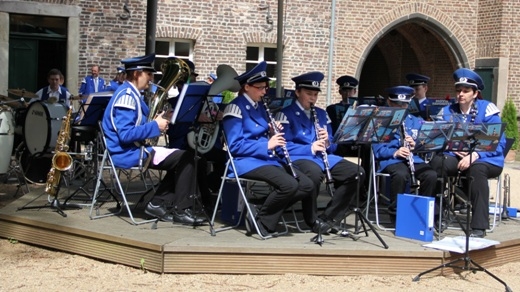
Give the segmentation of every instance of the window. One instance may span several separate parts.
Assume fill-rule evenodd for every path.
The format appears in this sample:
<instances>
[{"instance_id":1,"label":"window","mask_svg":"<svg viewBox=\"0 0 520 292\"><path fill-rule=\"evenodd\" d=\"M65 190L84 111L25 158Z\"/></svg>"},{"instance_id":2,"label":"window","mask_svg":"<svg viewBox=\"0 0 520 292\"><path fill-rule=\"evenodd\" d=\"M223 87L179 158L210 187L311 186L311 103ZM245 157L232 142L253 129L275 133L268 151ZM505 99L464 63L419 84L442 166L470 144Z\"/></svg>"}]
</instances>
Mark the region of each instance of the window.
<instances>
[{"instance_id":1,"label":"window","mask_svg":"<svg viewBox=\"0 0 520 292\"><path fill-rule=\"evenodd\" d=\"M251 45L247 47L246 56L246 71L249 71L261 61L265 60L267 64L266 72L268 77L272 78L276 78L276 70L277 60L276 49L277 51L276 45L269 45L259 44L257 45Z\"/></svg>"},{"instance_id":2,"label":"window","mask_svg":"<svg viewBox=\"0 0 520 292\"><path fill-rule=\"evenodd\" d=\"M160 66L165 59L170 55L173 55L179 58L184 60L188 60L192 59L193 53L193 41L189 40L169 39L157 39L155 43L156 53L156 59L154 63L155 69L160 72Z\"/></svg>"}]
</instances>

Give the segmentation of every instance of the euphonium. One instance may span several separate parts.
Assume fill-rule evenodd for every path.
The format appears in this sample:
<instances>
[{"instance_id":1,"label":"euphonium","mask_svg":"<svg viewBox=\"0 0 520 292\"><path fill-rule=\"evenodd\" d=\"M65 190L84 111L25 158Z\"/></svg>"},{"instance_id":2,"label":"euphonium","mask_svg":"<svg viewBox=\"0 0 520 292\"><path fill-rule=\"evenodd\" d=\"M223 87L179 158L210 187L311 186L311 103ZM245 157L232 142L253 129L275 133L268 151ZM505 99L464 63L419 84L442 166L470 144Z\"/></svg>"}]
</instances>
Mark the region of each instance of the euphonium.
<instances>
[{"instance_id":1,"label":"euphonium","mask_svg":"<svg viewBox=\"0 0 520 292\"><path fill-rule=\"evenodd\" d=\"M72 113L72 108L69 108L67 115L64 119L61 126L60 132L59 132L55 149L55 153L52 159L52 166L47 176L47 180L45 190L46 193L52 196L55 196L59 185L61 176L61 172L66 171L70 169L73 163L73 159L67 152L69 148L68 144L70 137L70 124Z\"/></svg>"},{"instance_id":2,"label":"euphonium","mask_svg":"<svg viewBox=\"0 0 520 292\"><path fill-rule=\"evenodd\" d=\"M155 119L158 113L169 108L168 97L168 92L172 86L180 82L184 83L187 82L190 75L190 69L187 63L181 59L174 57L169 57L161 64L160 68L163 74L163 77L160 81L160 85L148 102L150 111L147 119L149 122ZM146 139L146 144L154 146L156 145L160 137Z\"/></svg>"},{"instance_id":3,"label":"euphonium","mask_svg":"<svg viewBox=\"0 0 520 292\"><path fill-rule=\"evenodd\" d=\"M204 103L201 113L207 116L208 119L212 121L211 123L202 123L197 132L193 131L190 131L187 136L187 140L188 144L191 148L196 149L198 153L204 154L212 149L217 139L219 128L219 122L217 119L219 108L217 104L211 100L208 99L208 101ZM218 79L212 83L208 94L208 98L217 96L222 92L226 90L237 92L240 88L240 83L234 78L238 75L234 69L228 65L222 64L217 67L216 71Z\"/></svg>"}]
</instances>

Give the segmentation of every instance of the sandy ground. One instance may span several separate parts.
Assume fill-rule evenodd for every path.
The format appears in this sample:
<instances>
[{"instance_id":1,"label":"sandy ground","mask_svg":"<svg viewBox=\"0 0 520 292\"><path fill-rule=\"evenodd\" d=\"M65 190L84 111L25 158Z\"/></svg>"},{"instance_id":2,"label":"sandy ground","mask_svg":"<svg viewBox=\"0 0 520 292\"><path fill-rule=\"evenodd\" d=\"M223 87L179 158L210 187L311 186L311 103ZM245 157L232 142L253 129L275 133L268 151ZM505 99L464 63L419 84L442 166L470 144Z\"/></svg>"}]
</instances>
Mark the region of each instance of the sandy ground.
<instances>
[{"instance_id":1,"label":"sandy ground","mask_svg":"<svg viewBox=\"0 0 520 292\"><path fill-rule=\"evenodd\" d=\"M169 290L200 291L250 291L254 290L285 291L393 291L505 291L505 286L483 271L476 272L464 271L458 274L432 277L426 273L418 282L411 281L415 275L405 275L386 277L366 275L362 276L344 276L338 277L289 274L281 275L224 275L202 274L191 275L175 274L157 274L117 264L107 263L76 255L59 252L19 243L12 239L0 239L0 291L130 291L165 291ZM520 291L520 261L497 267L490 268L489 272L495 275L506 283L512 291ZM516 190L520 189L520 162L507 164L504 172L511 176L511 206L520 208L520 199ZM0 184L0 208L12 201L17 188L12 184Z\"/></svg>"}]
</instances>

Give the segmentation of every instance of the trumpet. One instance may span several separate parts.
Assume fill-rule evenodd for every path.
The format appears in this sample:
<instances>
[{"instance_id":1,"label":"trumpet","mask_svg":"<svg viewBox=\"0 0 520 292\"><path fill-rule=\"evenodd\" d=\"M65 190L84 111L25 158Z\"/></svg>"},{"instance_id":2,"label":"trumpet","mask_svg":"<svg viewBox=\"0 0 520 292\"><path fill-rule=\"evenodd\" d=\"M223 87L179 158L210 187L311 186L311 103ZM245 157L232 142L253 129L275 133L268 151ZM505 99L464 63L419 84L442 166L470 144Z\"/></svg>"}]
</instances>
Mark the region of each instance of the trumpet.
<instances>
[{"instance_id":1,"label":"trumpet","mask_svg":"<svg viewBox=\"0 0 520 292\"><path fill-rule=\"evenodd\" d=\"M262 99L264 106L265 107L268 119L268 123L270 124L272 128L274 133L277 134L279 133L278 128L276 124L272 114L270 110L269 110L267 98L265 95ZM292 175L295 179L298 179L298 174L296 173L294 168L288 151L286 147L285 146L281 146L281 148L283 152L287 167L289 168ZM273 149L273 154L275 154L275 152Z\"/></svg>"},{"instance_id":2,"label":"trumpet","mask_svg":"<svg viewBox=\"0 0 520 292\"><path fill-rule=\"evenodd\" d=\"M410 153L407 158L408 166L410 170L411 178L410 186L411 188L415 188L419 186L415 176L415 168L414 164L413 153L410 152ZM406 128L404 120L400 128L401 132L402 144L402 146L407 148L411 150L411 148L409 144L406 140L405 138L406 134Z\"/></svg>"},{"instance_id":3,"label":"trumpet","mask_svg":"<svg viewBox=\"0 0 520 292\"><path fill-rule=\"evenodd\" d=\"M328 159L328 155L326 151L322 151L321 154L325 170L326 176L326 183L328 184L333 183L333 179L330 171L330 167ZM313 118L314 125L316 134L316 139L318 140L320 139L319 134L320 126L318 118L315 107L311 102L310 107L311 115Z\"/></svg>"}]
</instances>

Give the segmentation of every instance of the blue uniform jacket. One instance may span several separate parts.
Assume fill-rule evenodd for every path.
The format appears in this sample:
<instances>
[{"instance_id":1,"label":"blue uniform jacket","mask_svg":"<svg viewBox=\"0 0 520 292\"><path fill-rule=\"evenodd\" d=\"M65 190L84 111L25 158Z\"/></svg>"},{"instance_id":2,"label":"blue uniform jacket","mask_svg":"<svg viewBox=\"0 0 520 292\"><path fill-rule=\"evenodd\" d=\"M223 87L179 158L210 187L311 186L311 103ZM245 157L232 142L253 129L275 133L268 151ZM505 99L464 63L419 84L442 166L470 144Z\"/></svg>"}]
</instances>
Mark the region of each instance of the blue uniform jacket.
<instances>
[{"instance_id":1,"label":"blue uniform jacket","mask_svg":"<svg viewBox=\"0 0 520 292\"><path fill-rule=\"evenodd\" d=\"M501 123L501 119L499 115L500 111L496 106L496 105L488 101L476 99L475 101L477 110L474 123L476 124L483 123ZM501 167L504 167L504 151L506 143L505 134L500 137L500 142L495 152L479 152L479 157L478 162L484 162ZM449 105L441 109L439 113L445 121L451 121L451 114L460 114L461 112L458 103L456 104ZM455 156L452 152L447 154ZM470 118L468 114L468 123Z\"/></svg>"},{"instance_id":2,"label":"blue uniform jacket","mask_svg":"<svg viewBox=\"0 0 520 292\"><path fill-rule=\"evenodd\" d=\"M140 143L146 139L156 137L162 134L156 121L147 122L147 118L149 110L137 88L126 80L114 93L104 113L102 124L103 129L107 143L107 147L112 157L114 163L117 167L128 168L133 167L138 165L140 157ZM149 145L146 149L149 154L152 149ZM148 154L145 151L143 159L146 159Z\"/></svg>"},{"instance_id":3,"label":"blue uniform jacket","mask_svg":"<svg viewBox=\"0 0 520 292\"><path fill-rule=\"evenodd\" d=\"M316 133L313 120L309 119L305 113L297 102L294 102L277 114L277 119L284 127L284 136L287 142L286 147L292 160L295 161L303 159L307 160L311 160L318 164L323 170L325 169L321 154L317 152L314 156L311 149L312 148L311 144L316 140ZM335 151L337 147L337 144L332 143L332 130L330 120L325 110L319 108L315 108L319 123L320 128L326 128L329 134L330 147L327 149L327 153L331 153ZM329 154L328 157L330 168L334 167L343 158L338 156Z\"/></svg>"},{"instance_id":4,"label":"blue uniform jacket","mask_svg":"<svg viewBox=\"0 0 520 292\"><path fill-rule=\"evenodd\" d=\"M111 80L109 85L107 86L106 86L105 90L108 91L115 91L119 88L118 87L122 85L123 84L121 84L117 81Z\"/></svg>"},{"instance_id":5,"label":"blue uniform jacket","mask_svg":"<svg viewBox=\"0 0 520 292\"><path fill-rule=\"evenodd\" d=\"M94 84L94 81L92 76L86 76L82 81L79 91L79 94L86 96L90 95L92 93L96 92ZM97 92L101 92L105 90L105 81L102 77L98 77L98 88Z\"/></svg>"},{"instance_id":6,"label":"blue uniform jacket","mask_svg":"<svg viewBox=\"0 0 520 292\"><path fill-rule=\"evenodd\" d=\"M379 167L378 171L384 170L387 166L398 163L403 162L407 163L407 159L399 157L395 158L394 159L393 155L402 145L402 139L400 135L400 131L396 131L393 138L390 142L386 143L373 144L374 157L379 163ZM422 119L409 114L405 120L405 126L407 130L407 134L411 136L415 141L418 135L418 131L421 127L423 121ZM417 155L413 155L414 163L424 163L424 160Z\"/></svg>"},{"instance_id":7,"label":"blue uniform jacket","mask_svg":"<svg viewBox=\"0 0 520 292\"><path fill-rule=\"evenodd\" d=\"M257 168L263 166L268 165L281 166L280 162L277 157L272 155L272 151L268 150L268 134L269 130L266 110L264 104L260 102L256 108L244 95L240 95L226 106L223 117L223 129L227 139L229 149L234 158L234 163L239 176Z\"/></svg>"}]
</instances>

